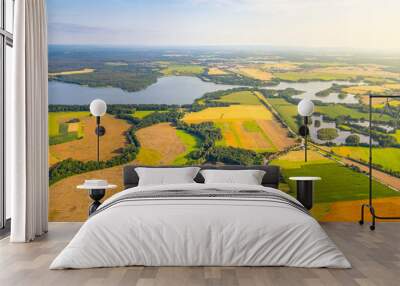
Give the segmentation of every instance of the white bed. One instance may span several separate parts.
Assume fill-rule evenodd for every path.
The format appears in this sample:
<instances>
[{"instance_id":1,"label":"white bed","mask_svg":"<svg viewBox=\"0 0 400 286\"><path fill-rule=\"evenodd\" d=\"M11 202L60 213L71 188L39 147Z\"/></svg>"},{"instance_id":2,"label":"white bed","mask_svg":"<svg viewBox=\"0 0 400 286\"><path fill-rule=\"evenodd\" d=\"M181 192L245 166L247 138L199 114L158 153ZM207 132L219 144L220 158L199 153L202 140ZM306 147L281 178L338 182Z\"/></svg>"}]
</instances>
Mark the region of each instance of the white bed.
<instances>
[{"instance_id":1,"label":"white bed","mask_svg":"<svg viewBox=\"0 0 400 286\"><path fill-rule=\"evenodd\" d=\"M130 188L113 196L103 203L96 214L87 220L73 239L52 263L49 269L108 267L135 265L156 266L277 266L351 268L350 263L327 235L315 219L298 207L298 202L290 196L276 189L261 186L234 184L201 184L193 183L156 186L145 186ZM174 190L204 193L211 192L242 192L250 194L254 191L265 192L273 199L267 199L243 195L239 197L233 196L220 197L216 196L180 196L123 199L150 191L154 193Z\"/></svg>"}]
</instances>

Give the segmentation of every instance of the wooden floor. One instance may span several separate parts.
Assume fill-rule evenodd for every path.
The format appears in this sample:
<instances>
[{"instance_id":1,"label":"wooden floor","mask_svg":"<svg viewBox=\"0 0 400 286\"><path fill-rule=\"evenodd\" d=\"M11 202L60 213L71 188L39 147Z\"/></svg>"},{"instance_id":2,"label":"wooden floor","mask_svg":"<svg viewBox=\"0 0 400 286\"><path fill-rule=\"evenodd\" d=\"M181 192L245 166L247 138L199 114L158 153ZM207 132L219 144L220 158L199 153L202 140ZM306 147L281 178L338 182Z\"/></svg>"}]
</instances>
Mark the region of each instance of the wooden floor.
<instances>
[{"instance_id":1,"label":"wooden floor","mask_svg":"<svg viewBox=\"0 0 400 286\"><path fill-rule=\"evenodd\" d=\"M376 232L370 232L368 226L362 226L352 223L324 223L323 227L344 253L352 264L353 268L348 270L332 269L310 269L279 267L135 267L80 270L48 270L48 266L54 258L58 254L80 227L81 223L51 223L49 233L41 239L29 244L10 244L7 238L0 241L0 286L35 285L71 286L80 285L138 285L142 286L163 285L171 286L188 285L225 285L229 286L242 285L291 285L382 285L386 286L395 285L400 285L400 223L378 223Z\"/></svg>"}]
</instances>

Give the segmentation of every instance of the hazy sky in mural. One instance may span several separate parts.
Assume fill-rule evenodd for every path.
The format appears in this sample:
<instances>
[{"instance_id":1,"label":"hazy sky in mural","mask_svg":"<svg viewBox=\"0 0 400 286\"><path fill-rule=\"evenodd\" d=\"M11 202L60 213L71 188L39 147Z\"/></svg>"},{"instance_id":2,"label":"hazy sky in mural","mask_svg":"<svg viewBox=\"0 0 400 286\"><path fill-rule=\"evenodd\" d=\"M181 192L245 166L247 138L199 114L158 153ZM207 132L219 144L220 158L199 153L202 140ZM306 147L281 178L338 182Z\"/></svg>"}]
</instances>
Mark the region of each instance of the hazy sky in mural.
<instances>
[{"instance_id":1,"label":"hazy sky in mural","mask_svg":"<svg viewBox=\"0 0 400 286\"><path fill-rule=\"evenodd\" d=\"M400 0L194 0L138 0L47 0L50 42L54 44L139 45L169 45L263 45L297 47L343 47L400 50L400 15Z\"/></svg>"}]
</instances>

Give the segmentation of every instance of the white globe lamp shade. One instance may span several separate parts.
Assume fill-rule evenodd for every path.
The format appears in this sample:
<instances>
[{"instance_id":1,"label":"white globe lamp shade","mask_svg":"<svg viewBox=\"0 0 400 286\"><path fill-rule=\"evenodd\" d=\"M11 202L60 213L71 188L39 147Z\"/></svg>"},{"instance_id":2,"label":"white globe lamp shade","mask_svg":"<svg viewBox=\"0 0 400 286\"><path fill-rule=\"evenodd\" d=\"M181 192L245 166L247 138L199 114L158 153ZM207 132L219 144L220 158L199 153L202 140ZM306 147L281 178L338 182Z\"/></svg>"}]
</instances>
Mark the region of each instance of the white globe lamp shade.
<instances>
[{"instance_id":1,"label":"white globe lamp shade","mask_svg":"<svg viewBox=\"0 0 400 286\"><path fill-rule=\"evenodd\" d=\"M92 115L98 117L98 116L102 116L106 113L107 109L107 105L106 105L105 101L104 101L100 99L96 99L92 101L90 105L90 111Z\"/></svg>"},{"instance_id":2,"label":"white globe lamp shade","mask_svg":"<svg viewBox=\"0 0 400 286\"><path fill-rule=\"evenodd\" d=\"M313 114L314 110L314 105L312 101L308 99L304 99L300 101L298 105L298 112L301 116L305 117L310 116Z\"/></svg>"}]
</instances>

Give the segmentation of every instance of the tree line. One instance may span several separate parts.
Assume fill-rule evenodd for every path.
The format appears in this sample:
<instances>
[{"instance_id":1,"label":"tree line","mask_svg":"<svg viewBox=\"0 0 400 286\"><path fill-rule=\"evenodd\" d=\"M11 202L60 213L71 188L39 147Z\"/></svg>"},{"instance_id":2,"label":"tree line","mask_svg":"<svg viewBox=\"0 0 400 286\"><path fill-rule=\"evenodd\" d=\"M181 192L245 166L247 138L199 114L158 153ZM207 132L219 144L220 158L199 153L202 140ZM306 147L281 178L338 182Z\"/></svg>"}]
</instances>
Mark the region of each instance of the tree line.
<instances>
[{"instance_id":1,"label":"tree line","mask_svg":"<svg viewBox=\"0 0 400 286\"><path fill-rule=\"evenodd\" d=\"M106 161L91 161L85 162L73 159L70 158L57 163L49 169L49 184L51 185L62 179L76 174L85 173L91 171L103 169L113 167L119 165L125 164L134 160L139 150L140 145L133 144L129 144L121 150L120 154ZM133 141L138 143L137 139Z\"/></svg>"}]
</instances>

